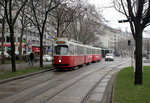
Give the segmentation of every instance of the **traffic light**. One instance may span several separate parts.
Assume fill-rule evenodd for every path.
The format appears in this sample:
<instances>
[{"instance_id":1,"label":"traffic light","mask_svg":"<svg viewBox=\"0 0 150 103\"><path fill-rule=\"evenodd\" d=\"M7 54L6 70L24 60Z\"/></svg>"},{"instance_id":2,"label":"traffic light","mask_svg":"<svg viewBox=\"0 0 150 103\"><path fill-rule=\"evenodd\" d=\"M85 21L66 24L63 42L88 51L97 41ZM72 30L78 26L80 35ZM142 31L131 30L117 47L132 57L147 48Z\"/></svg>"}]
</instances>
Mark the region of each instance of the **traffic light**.
<instances>
[{"instance_id":1,"label":"traffic light","mask_svg":"<svg viewBox=\"0 0 150 103\"><path fill-rule=\"evenodd\" d=\"M131 42L132 41L128 40L128 46L131 46Z\"/></svg>"}]
</instances>

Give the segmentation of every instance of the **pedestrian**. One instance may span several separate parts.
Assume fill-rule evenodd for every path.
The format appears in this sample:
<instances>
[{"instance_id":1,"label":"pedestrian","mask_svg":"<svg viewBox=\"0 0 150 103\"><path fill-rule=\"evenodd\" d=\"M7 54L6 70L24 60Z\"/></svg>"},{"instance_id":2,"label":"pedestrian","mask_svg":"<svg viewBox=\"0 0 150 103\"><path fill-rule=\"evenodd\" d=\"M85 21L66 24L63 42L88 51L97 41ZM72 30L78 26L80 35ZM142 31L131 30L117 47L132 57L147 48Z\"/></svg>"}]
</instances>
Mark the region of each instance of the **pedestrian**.
<instances>
[{"instance_id":1,"label":"pedestrian","mask_svg":"<svg viewBox=\"0 0 150 103\"><path fill-rule=\"evenodd\" d=\"M34 58L34 53L32 51L29 56L29 66L33 66Z\"/></svg>"}]
</instances>

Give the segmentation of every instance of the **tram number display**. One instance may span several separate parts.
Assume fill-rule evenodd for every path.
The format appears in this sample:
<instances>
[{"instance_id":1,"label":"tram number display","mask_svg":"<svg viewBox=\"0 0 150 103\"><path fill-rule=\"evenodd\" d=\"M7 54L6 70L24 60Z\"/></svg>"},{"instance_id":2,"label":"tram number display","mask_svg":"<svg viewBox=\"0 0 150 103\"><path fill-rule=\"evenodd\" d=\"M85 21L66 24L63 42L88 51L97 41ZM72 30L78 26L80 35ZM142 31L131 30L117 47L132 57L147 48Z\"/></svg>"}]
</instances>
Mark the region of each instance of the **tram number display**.
<instances>
[{"instance_id":1,"label":"tram number display","mask_svg":"<svg viewBox=\"0 0 150 103\"><path fill-rule=\"evenodd\" d=\"M60 44L65 44L65 41L58 41L55 43Z\"/></svg>"}]
</instances>

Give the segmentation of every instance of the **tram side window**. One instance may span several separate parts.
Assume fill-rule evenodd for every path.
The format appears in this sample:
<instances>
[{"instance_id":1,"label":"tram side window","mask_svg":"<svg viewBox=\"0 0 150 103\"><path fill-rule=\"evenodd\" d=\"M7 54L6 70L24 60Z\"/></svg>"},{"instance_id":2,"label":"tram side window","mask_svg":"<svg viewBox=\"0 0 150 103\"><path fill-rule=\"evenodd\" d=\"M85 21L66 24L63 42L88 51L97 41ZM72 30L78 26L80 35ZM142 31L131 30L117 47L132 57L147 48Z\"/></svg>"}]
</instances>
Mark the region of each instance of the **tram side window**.
<instances>
[{"instance_id":1,"label":"tram side window","mask_svg":"<svg viewBox=\"0 0 150 103\"><path fill-rule=\"evenodd\" d=\"M93 53L97 54L101 54L101 50L97 49L94 49L95 52Z\"/></svg>"},{"instance_id":2,"label":"tram side window","mask_svg":"<svg viewBox=\"0 0 150 103\"><path fill-rule=\"evenodd\" d=\"M96 50L96 54L100 54L100 51L98 50Z\"/></svg>"},{"instance_id":3,"label":"tram side window","mask_svg":"<svg viewBox=\"0 0 150 103\"><path fill-rule=\"evenodd\" d=\"M96 49L92 49L92 54L96 54Z\"/></svg>"},{"instance_id":4,"label":"tram side window","mask_svg":"<svg viewBox=\"0 0 150 103\"><path fill-rule=\"evenodd\" d=\"M78 55L84 55L85 53L85 48L82 46L77 45L76 47L75 45L75 53Z\"/></svg>"},{"instance_id":5,"label":"tram side window","mask_svg":"<svg viewBox=\"0 0 150 103\"><path fill-rule=\"evenodd\" d=\"M77 46L77 54L80 55L81 55L81 51L80 46Z\"/></svg>"},{"instance_id":6,"label":"tram side window","mask_svg":"<svg viewBox=\"0 0 150 103\"><path fill-rule=\"evenodd\" d=\"M92 54L92 49L90 48L86 48L86 54Z\"/></svg>"},{"instance_id":7,"label":"tram side window","mask_svg":"<svg viewBox=\"0 0 150 103\"><path fill-rule=\"evenodd\" d=\"M92 54L92 49L90 47L90 54Z\"/></svg>"},{"instance_id":8,"label":"tram side window","mask_svg":"<svg viewBox=\"0 0 150 103\"><path fill-rule=\"evenodd\" d=\"M69 44L69 51L70 55L74 55L74 45L73 44Z\"/></svg>"},{"instance_id":9,"label":"tram side window","mask_svg":"<svg viewBox=\"0 0 150 103\"><path fill-rule=\"evenodd\" d=\"M94 54L99 54L99 50L95 49L95 51L96 53Z\"/></svg>"},{"instance_id":10,"label":"tram side window","mask_svg":"<svg viewBox=\"0 0 150 103\"><path fill-rule=\"evenodd\" d=\"M98 49L97 52L97 54L101 54L101 50Z\"/></svg>"},{"instance_id":11,"label":"tram side window","mask_svg":"<svg viewBox=\"0 0 150 103\"><path fill-rule=\"evenodd\" d=\"M84 47L80 46L77 46L77 54L80 55L84 55Z\"/></svg>"},{"instance_id":12,"label":"tram side window","mask_svg":"<svg viewBox=\"0 0 150 103\"><path fill-rule=\"evenodd\" d=\"M75 46L75 50L74 51L77 56L77 46Z\"/></svg>"},{"instance_id":13,"label":"tram side window","mask_svg":"<svg viewBox=\"0 0 150 103\"><path fill-rule=\"evenodd\" d=\"M98 53L101 54L101 50L98 50Z\"/></svg>"},{"instance_id":14,"label":"tram side window","mask_svg":"<svg viewBox=\"0 0 150 103\"><path fill-rule=\"evenodd\" d=\"M94 49L92 49L92 54L94 54Z\"/></svg>"},{"instance_id":15,"label":"tram side window","mask_svg":"<svg viewBox=\"0 0 150 103\"><path fill-rule=\"evenodd\" d=\"M81 46L80 48L81 50L81 54L84 55L85 53L85 48Z\"/></svg>"},{"instance_id":16,"label":"tram side window","mask_svg":"<svg viewBox=\"0 0 150 103\"><path fill-rule=\"evenodd\" d=\"M90 49L86 48L86 54L89 54L89 50Z\"/></svg>"},{"instance_id":17,"label":"tram side window","mask_svg":"<svg viewBox=\"0 0 150 103\"><path fill-rule=\"evenodd\" d=\"M59 46L55 46L55 53L59 55L68 55L68 46L64 45L57 45Z\"/></svg>"}]
</instances>

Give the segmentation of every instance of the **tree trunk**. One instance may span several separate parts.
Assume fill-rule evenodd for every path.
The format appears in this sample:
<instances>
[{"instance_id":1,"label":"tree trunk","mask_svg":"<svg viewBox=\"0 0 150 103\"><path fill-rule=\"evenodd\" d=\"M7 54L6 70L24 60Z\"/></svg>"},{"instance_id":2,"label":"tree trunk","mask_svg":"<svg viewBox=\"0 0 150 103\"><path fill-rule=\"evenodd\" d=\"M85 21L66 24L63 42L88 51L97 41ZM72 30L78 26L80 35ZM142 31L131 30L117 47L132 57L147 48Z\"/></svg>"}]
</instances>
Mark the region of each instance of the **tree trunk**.
<instances>
[{"instance_id":1,"label":"tree trunk","mask_svg":"<svg viewBox=\"0 0 150 103\"><path fill-rule=\"evenodd\" d=\"M22 60L22 41L24 30L24 28L21 29L21 34L19 44L20 42L19 47L19 60Z\"/></svg>"},{"instance_id":2,"label":"tree trunk","mask_svg":"<svg viewBox=\"0 0 150 103\"><path fill-rule=\"evenodd\" d=\"M19 60L22 60L22 38L19 44Z\"/></svg>"},{"instance_id":3,"label":"tree trunk","mask_svg":"<svg viewBox=\"0 0 150 103\"><path fill-rule=\"evenodd\" d=\"M5 28L5 16L4 14L2 25L2 42L1 40L2 47L1 45L2 54L1 55L2 59L1 63L4 64L5 60L4 62L4 51L5 47L4 44L4 40Z\"/></svg>"},{"instance_id":4,"label":"tree trunk","mask_svg":"<svg viewBox=\"0 0 150 103\"><path fill-rule=\"evenodd\" d=\"M41 32L40 37L40 67L43 67L43 34Z\"/></svg>"},{"instance_id":5,"label":"tree trunk","mask_svg":"<svg viewBox=\"0 0 150 103\"><path fill-rule=\"evenodd\" d=\"M135 84L137 84L142 85L143 81L143 77L142 70L143 69L142 62L142 38L143 40L142 34L142 30L140 29L138 29L136 33L136 39L135 44L136 48L135 53Z\"/></svg>"},{"instance_id":6,"label":"tree trunk","mask_svg":"<svg viewBox=\"0 0 150 103\"><path fill-rule=\"evenodd\" d=\"M60 25L58 21L57 23L57 36L59 39L59 34L60 30L59 32Z\"/></svg>"},{"instance_id":7,"label":"tree trunk","mask_svg":"<svg viewBox=\"0 0 150 103\"><path fill-rule=\"evenodd\" d=\"M11 34L10 34L11 48L11 58L12 68L12 72L16 72L16 68L15 57L15 50L14 37L14 29L12 25L11 24L10 31Z\"/></svg>"}]
</instances>

